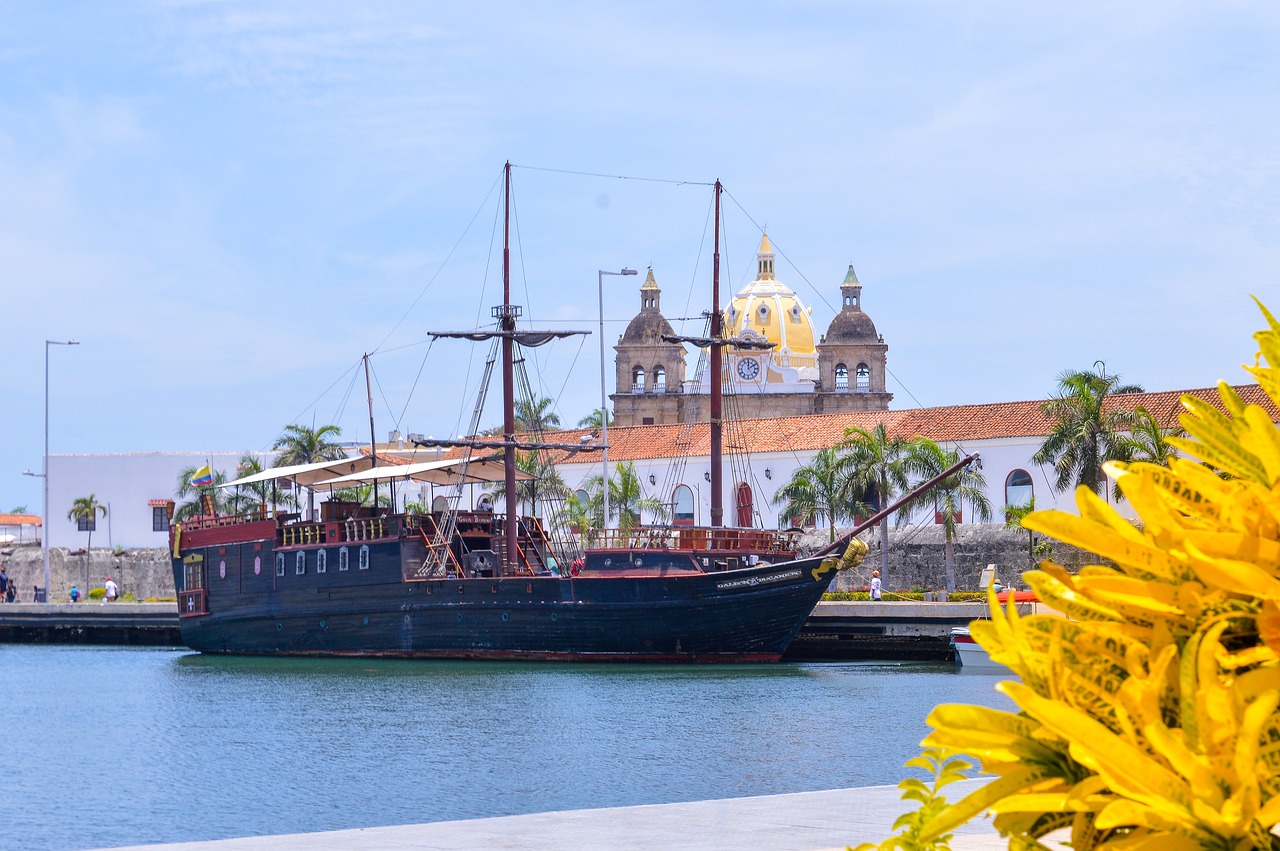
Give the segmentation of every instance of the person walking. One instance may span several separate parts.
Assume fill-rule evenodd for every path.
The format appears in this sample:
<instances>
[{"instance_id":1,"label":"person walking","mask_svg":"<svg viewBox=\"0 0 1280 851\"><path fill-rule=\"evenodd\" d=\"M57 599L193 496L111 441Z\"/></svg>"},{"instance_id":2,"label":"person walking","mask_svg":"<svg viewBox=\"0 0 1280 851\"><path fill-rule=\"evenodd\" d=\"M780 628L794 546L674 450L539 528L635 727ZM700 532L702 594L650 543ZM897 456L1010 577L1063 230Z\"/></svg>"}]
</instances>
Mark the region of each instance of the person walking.
<instances>
[{"instance_id":1,"label":"person walking","mask_svg":"<svg viewBox=\"0 0 1280 851\"><path fill-rule=\"evenodd\" d=\"M111 577L107 576L105 584L105 588L104 603L114 602L118 595L118 587Z\"/></svg>"},{"instance_id":2,"label":"person walking","mask_svg":"<svg viewBox=\"0 0 1280 851\"><path fill-rule=\"evenodd\" d=\"M870 586L870 599L873 601L881 601L882 597L882 586L879 571L873 571Z\"/></svg>"},{"instance_id":3,"label":"person walking","mask_svg":"<svg viewBox=\"0 0 1280 851\"><path fill-rule=\"evenodd\" d=\"M0 567L0 602L5 601L12 581L8 575L6 567Z\"/></svg>"}]
</instances>

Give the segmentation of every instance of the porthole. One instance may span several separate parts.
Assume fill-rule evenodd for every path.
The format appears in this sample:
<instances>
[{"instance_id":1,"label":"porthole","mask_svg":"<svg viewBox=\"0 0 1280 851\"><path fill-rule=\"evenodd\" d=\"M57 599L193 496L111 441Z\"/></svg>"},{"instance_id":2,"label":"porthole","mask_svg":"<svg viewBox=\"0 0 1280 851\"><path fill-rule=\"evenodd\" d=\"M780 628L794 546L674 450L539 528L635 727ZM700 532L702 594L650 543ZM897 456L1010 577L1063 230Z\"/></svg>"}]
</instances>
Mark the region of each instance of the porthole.
<instances>
[{"instance_id":1,"label":"porthole","mask_svg":"<svg viewBox=\"0 0 1280 851\"><path fill-rule=\"evenodd\" d=\"M319 625L321 629L325 629L326 627L326 620L322 619L319 621Z\"/></svg>"},{"instance_id":2,"label":"porthole","mask_svg":"<svg viewBox=\"0 0 1280 851\"><path fill-rule=\"evenodd\" d=\"M558 621L558 616L556 613L552 613L550 617L551 621L554 622Z\"/></svg>"},{"instance_id":3,"label":"porthole","mask_svg":"<svg viewBox=\"0 0 1280 851\"><path fill-rule=\"evenodd\" d=\"M282 631L282 627L283 628L281 623L277 623L276 628L278 632Z\"/></svg>"},{"instance_id":4,"label":"porthole","mask_svg":"<svg viewBox=\"0 0 1280 851\"><path fill-rule=\"evenodd\" d=\"M408 625L411 621L411 616L407 614L406 613L403 617L403 622Z\"/></svg>"},{"instance_id":5,"label":"porthole","mask_svg":"<svg viewBox=\"0 0 1280 851\"><path fill-rule=\"evenodd\" d=\"M505 622L509 621L509 615L507 612L503 612L501 616L502 621Z\"/></svg>"},{"instance_id":6,"label":"porthole","mask_svg":"<svg viewBox=\"0 0 1280 851\"><path fill-rule=\"evenodd\" d=\"M457 613L456 616L456 621L460 623L462 622L463 617L461 613Z\"/></svg>"},{"instance_id":7,"label":"porthole","mask_svg":"<svg viewBox=\"0 0 1280 851\"><path fill-rule=\"evenodd\" d=\"M367 626L368 626L369 622L369 618L366 616L362 618L362 625Z\"/></svg>"}]
</instances>

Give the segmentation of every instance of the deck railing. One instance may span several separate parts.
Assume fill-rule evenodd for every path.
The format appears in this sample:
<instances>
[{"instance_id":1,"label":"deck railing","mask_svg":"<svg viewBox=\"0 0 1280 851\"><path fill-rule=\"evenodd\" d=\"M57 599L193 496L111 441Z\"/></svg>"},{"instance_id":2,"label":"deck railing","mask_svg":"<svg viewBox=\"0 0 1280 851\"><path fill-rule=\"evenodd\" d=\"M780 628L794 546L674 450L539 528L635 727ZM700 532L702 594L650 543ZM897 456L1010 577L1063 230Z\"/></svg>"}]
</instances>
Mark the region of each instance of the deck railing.
<instances>
[{"instance_id":1,"label":"deck railing","mask_svg":"<svg viewBox=\"0 0 1280 851\"><path fill-rule=\"evenodd\" d=\"M642 526L627 530L615 529L595 530L588 546L592 549L661 549L684 550L696 552L719 551L765 554L795 553L798 542L798 533L754 529L691 527Z\"/></svg>"}]
</instances>

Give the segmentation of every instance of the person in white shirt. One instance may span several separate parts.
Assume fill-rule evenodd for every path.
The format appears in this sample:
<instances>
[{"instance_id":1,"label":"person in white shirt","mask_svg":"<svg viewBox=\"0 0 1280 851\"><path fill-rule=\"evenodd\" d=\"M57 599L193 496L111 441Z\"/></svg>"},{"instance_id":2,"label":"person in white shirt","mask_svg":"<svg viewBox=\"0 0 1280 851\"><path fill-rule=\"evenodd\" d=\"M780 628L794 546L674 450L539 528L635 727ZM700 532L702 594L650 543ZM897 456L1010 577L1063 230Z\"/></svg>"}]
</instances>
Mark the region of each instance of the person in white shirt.
<instances>
[{"instance_id":1,"label":"person in white shirt","mask_svg":"<svg viewBox=\"0 0 1280 851\"><path fill-rule=\"evenodd\" d=\"M880 601L882 585L878 570L873 572L870 584L870 599L874 601Z\"/></svg>"},{"instance_id":2,"label":"person in white shirt","mask_svg":"<svg viewBox=\"0 0 1280 851\"><path fill-rule=\"evenodd\" d=\"M105 591L104 602L111 602L115 600L118 595L118 587L111 577L107 577L105 584Z\"/></svg>"}]
</instances>

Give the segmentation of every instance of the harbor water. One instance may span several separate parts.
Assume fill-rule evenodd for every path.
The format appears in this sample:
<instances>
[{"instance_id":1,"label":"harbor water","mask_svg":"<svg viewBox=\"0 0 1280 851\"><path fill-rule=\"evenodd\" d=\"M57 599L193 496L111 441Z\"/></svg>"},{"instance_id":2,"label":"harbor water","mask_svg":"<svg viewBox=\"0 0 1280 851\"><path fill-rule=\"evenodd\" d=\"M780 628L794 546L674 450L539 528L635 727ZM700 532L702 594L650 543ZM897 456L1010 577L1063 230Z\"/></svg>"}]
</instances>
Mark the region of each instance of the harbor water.
<instances>
[{"instance_id":1,"label":"harbor water","mask_svg":"<svg viewBox=\"0 0 1280 851\"><path fill-rule=\"evenodd\" d=\"M923 719L938 702L962 702L1010 708L994 690L1000 675L959 673L949 665L850 663L708 666L561 665L357 660L251 659L203 656L186 650L0 645L0 787L3 791L0 848L73 849L388 825L570 809L700 800L896 783L928 728Z\"/></svg>"}]
</instances>

